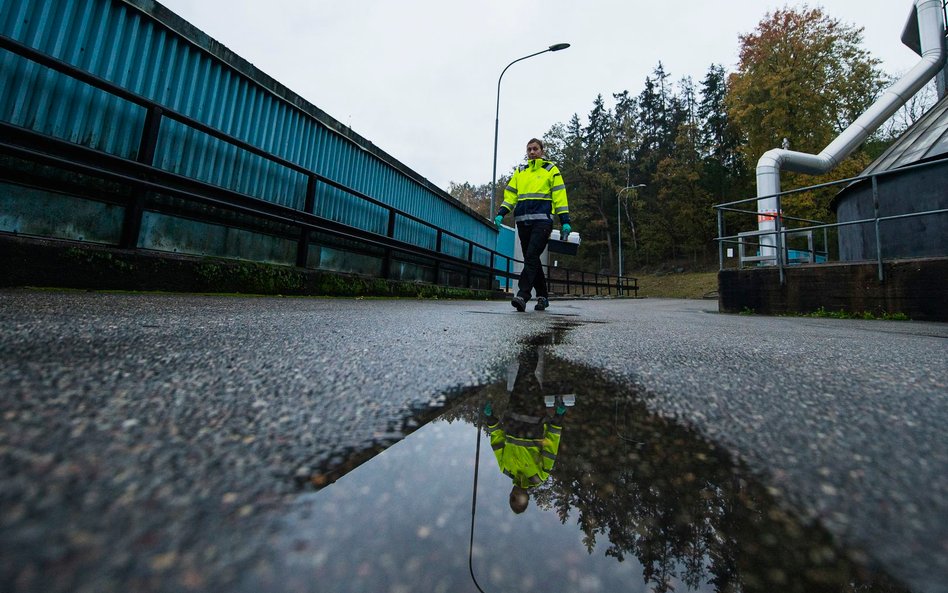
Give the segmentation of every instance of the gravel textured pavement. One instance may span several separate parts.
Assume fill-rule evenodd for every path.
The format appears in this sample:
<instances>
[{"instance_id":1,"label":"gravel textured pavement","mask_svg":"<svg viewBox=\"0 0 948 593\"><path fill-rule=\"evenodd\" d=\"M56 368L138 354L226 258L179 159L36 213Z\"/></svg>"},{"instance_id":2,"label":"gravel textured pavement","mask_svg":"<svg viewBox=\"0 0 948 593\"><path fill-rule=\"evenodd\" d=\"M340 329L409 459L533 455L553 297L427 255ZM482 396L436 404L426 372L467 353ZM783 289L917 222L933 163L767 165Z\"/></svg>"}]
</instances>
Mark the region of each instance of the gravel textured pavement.
<instances>
[{"instance_id":1,"label":"gravel textured pavement","mask_svg":"<svg viewBox=\"0 0 948 593\"><path fill-rule=\"evenodd\" d=\"M3 290L0 299L0 591L228 590L261 552L261 530L300 494L300 479L311 480L322 468L344 466L359 452L383 448L458 393L499 379L521 340L565 319L576 323L554 354L646 392L651 409L693 427L742 458L794 507L819 520L840 539L865 551L867 558L922 593L948 592L948 324L719 315L714 302L652 299L555 301L549 312L516 314L507 302L235 297Z\"/></svg>"},{"instance_id":2,"label":"gravel textured pavement","mask_svg":"<svg viewBox=\"0 0 948 593\"><path fill-rule=\"evenodd\" d=\"M615 381L643 386L651 409L695 427L712 440L725 445L768 479L772 487L806 515L816 518L843 541L862 549L894 575L923 592L948 592L948 324L931 323L726 315L717 314L714 303L661 299L588 306L576 303L586 319L606 322L577 327L556 353L571 361L601 369Z\"/></svg>"}]
</instances>

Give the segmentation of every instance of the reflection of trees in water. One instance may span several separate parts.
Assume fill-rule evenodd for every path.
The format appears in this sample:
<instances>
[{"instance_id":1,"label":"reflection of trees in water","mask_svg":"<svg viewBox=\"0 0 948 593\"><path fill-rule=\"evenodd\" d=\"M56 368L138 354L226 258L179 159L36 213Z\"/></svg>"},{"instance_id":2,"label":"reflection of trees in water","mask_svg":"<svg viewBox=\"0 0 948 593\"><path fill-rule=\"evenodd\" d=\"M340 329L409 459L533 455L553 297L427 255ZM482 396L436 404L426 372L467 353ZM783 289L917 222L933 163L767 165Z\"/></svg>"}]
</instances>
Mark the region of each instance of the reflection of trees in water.
<instances>
[{"instance_id":1,"label":"reflection of trees in water","mask_svg":"<svg viewBox=\"0 0 948 593\"><path fill-rule=\"evenodd\" d=\"M672 591L679 580L693 590L712 588L721 593L759 591L849 593L906 592L902 588L861 570L837 551L829 534L819 527L802 525L776 504L769 492L724 453L682 428L648 413L643 404L624 400L625 413L618 420L615 399L597 394L615 393L614 387L590 387L578 396L577 406L567 414L557 463L549 479L531 493L538 508L556 512L564 525L572 517L584 534L583 541L590 554L604 535L608 543L604 553L621 561L634 556L643 566L643 577L656 593ZM447 416L476 422L477 411L484 401L479 400L453 409ZM503 389L489 395L496 404L503 405Z\"/></svg>"},{"instance_id":2,"label":"reflection of trees in water","mask_svg":"<svg viewBox=\"0 0 948 593\"><path fill-rule=\"evenodd\" d=\"M777 505L768 491L723 452L684 429L649 413L643 404L624 400L618 415L616 402L588 396L565 428L558 466L539 504L555 509L562 521L573 511L589 552L593 551L598 536L605 535L609 543L604 553L620 561L632 555L643 565L643 577L657 593L671 590L676 579L693 589L712 584L715 591L834 591L902 591L891 584L867 580L847 559L838 554L828 533L818 527L801 525Z\"/></svg>"},{"instance_id":3,"label":"reflection of trees in water","mask_svg":"<svg viewBox=\"0 0 948 593\"><path fill-rule=\"evenodd\" d=\"M608 407L609 415L596 414L602 409L585 406L565 432L558 471L552 476L550 486L536 504L554 508L563 522L572 511L584 536L587 549L591 554L599 537L605 535L609 543L604 553L622 562L628 555L637 558L643 567L645 581L655 584L655 591L666 591L677 578L694 590L710 581L721 591L735 590L736 556L726 519L731 510L732 473L718 459L715 451L701 442L676 436L669 426L661 433L654 427L636 431L635 437L644 444L628 443L617 434L613 406Z\"/></svg>"}]
</instances>

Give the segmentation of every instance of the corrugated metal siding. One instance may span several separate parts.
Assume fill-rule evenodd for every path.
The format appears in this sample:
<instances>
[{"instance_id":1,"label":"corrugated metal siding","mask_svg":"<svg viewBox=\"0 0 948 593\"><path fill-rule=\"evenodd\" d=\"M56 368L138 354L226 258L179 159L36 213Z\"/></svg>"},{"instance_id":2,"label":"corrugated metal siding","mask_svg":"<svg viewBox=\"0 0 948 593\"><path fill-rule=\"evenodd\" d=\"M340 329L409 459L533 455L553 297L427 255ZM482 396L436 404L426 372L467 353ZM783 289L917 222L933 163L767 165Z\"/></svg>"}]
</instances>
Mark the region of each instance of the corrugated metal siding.
<instances>
[{"instance_id":1,"label":"corrugated metal siding","mask_svg":"<svg viewBox=\"0 0 948 593\"><path fill-rule=\"evenodd\" d=\"M3 51L0 67L0 116L6 121L60 138L129 158L134 157L144 117L142 109ZM0 0L0 14L5 15L2 33L87 70L98 73L105 68L115 68L117 44L111 50L87 42L89 36L106 36L107 18L90 7L78 14L75 9L87 3L51 2L26 2L11 0Z\"/></svg>"},{"instance_id":2,"label":"corrugated metal siding","mask_svg":"<svg viewBox=\"0 0 948 593\"><path fill-rule=\"evenodd\" d=\"M498 234L496 251L503 254L513 257L515 250L516 233L514 229L506 226L502 226ZM506 271L507 262L499 258L494 262L496 270L497 269Z\"/></svg>"},{"instance_id":3,"label":"corrugated metal siding","mask_svg":"<svg viewBox=\"0 0 948 593\"><path fill-rule=\"evenodd\" d=\"M277 96L128 3L118 0L0 0L0 32L50 55L88 71L255 146L300 165L372 197L482 245L492 246L496 238L491 229L388 163ZM142 109L5 52L0 52L0 117L9 122L128 158L135 158L144 118ZM163 118L155 164L162 168L294 208L303 207L306 184L305 176ZM350 225L380 233L387 229L386 211L324 184L317 193L316 214ZM419 225L406 225L404 236L421 246L430 244L433 234Z\"/></svg>"}]
</instances>

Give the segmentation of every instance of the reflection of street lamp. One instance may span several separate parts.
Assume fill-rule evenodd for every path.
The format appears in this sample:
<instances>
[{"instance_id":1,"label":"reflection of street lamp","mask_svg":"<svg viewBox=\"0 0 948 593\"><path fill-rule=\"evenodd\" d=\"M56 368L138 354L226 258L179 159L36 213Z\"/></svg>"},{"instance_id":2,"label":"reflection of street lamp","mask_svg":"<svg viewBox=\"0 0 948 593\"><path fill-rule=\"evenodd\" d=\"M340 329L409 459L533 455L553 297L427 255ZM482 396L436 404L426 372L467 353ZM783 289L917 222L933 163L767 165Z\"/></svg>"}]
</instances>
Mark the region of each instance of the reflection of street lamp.
<instances>
[{"instance_id":1,"label":"reflection of street lamp","mask_svg":"<svg viewBox=\"0 0 948 593\"><path fill-rule=\"evenodd\" d=\"M635 184L637 185L628 186L621 189L617 195L617 217L618 239L618 258L619 276L623 276L622 250L621 241L621 205L620 198L622 193L627 190L632 190L647 186L644 184ZM633 240L635 240L634 233L634 225L633 228Z\"/></svg>"},{"instance_id":2,"label":"reflection of street lamp","mask_svg":"<svg viewBox=\"0 0 948 593\"><path fill-rule=\"evenodd\" d=\"M515 63L537 55L549 52L559 51L570 47L570 43L560 43L550 46L546 49L517 59L506 66L498 79L497 90L497 96L495 118L495 129L492 179L491 188L489 217L493 216L495 209L496 177L498 137L499 121L499 107L501 80L507 69Z\"/></svg>"}]
</instances>

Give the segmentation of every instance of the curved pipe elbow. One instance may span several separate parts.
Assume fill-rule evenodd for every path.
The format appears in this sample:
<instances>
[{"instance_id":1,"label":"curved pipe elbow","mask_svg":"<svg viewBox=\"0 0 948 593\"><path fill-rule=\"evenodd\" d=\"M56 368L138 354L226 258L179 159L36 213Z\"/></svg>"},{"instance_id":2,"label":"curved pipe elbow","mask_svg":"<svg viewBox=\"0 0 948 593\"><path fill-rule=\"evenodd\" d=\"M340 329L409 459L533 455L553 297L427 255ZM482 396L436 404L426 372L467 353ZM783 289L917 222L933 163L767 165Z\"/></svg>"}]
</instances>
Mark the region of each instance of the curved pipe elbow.
<instances>
[{"instance_id":1,"label":"curved pipe elbow","mask_svg":"<svg viewBox=\"0 0 948 593\"><path fill-rule=\"evenodd\" d=\"M776 194L780 192L780 172L784 158L784 154L789 152L783 149L771 149L763 154L758 161L756 168L757 188L757 196L760 197Z\"/></svg>"},{"instance_id":2,"label":"curved pipe elbow","mask_svg":"<svg viewBox=\"0 0 948 593\"><path fill-rule=\"evenodd\" d=\"M774 194L780 191L779 177L781 169L797 172L817 175L825 173L835 167L838 161L831 155L824 152L817 155L782 149L771 149L762 155L757 164L758 196Z\"/></svg>"},{"instance_id":3,"label":"curved pipe elbow","mask_svg":"<svg viewBox=\"0 0 948 593\"><path fill-rule=\"evenodd\" d=\"M783 160L783 154L788 152L790 152L784 149L771 149L763 154L758 161L757 166L758 175L764 169L768 169L772 168L780 170Z\"/></svg>"}]
</instances>

